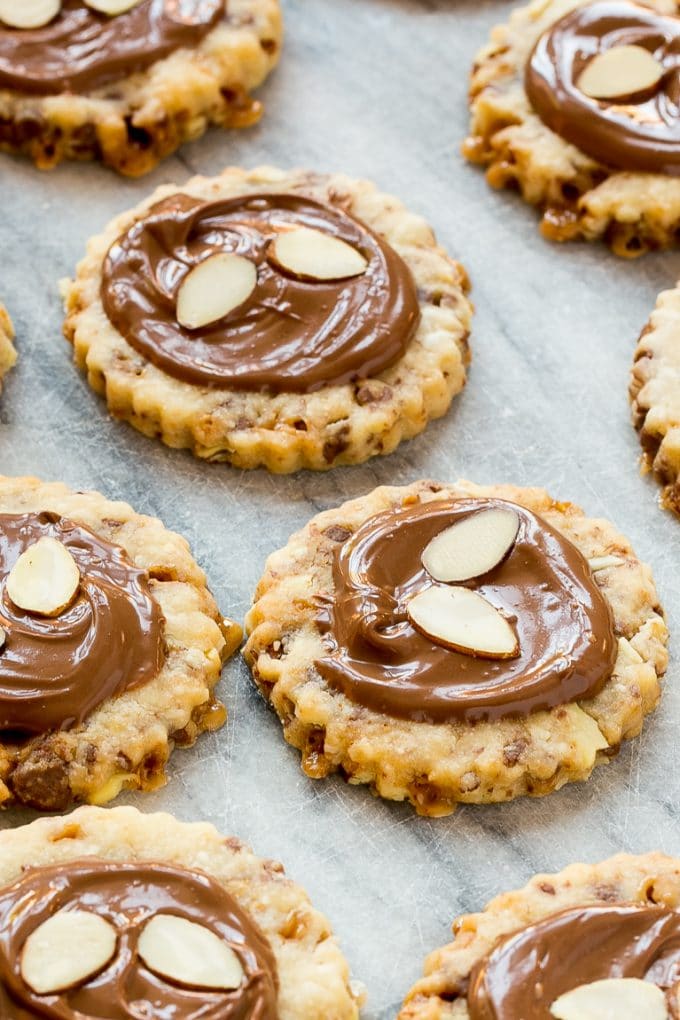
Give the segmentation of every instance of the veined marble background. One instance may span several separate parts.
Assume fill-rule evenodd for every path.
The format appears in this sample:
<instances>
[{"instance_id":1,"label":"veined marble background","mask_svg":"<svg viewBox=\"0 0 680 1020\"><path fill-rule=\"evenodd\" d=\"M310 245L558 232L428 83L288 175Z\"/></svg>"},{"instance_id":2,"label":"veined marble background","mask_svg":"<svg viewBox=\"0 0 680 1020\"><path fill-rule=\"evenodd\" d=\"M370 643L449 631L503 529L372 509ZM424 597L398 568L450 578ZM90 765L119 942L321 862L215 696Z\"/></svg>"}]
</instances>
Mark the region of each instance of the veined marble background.
<instances>
[{"instance_id":1,"label":"veined marble background","mask_svg":"<svg viewBox=\"0 0 680 1020\"><path fill-rule=\"evenodd\" d=\"M212 132L139 182L126 181L95 165L65 167L47 175L0 155L0 293L15 321L21 358L0 402L0 472L30 473L123 498L187 536L225 613L242 620L268 554L314 513L385 483L405 483L420 477L539 485L617 523L653 567L672 631L680 627L680 522L658 509L656 485L638 474L638 442L629 420L626 383L635 342L659 291L674 284L680 270L680 253L623 262L598 246L551 246L538 235L536 214L514 195L488 190L481 171L465 164L458 152L467 127L467 70L492 25L510 13L508 0L284 0L288 39L280 67L261 92L267 111L259 127L238 133ZM254 166L262 162L368 176L432 221L444 245L469 269L477 311L472 332L473 363L467 388L447 417L393 455L357 468L282 478L198 463L109 420L104 406L76 371L62 333L57 280L71 273L90 235L161 182L184 182L192 173L214 174L230 163ZM451 921L458 912L480 909L492 895L524 883L535 871L560 869L574 859L594 861L621 850L680 853L679 782L680 670L672 659L661 705L640 737L585 783L545 798L489 807L464 807L448 819L422 820L408 807L382 802L336 778L315 783L300 773L298 753L285 745L276 718L255 693L238 656L226 666L221 691L230 711L226 728L173 757L168 787L153 795L126 798L142 810L170 810L185 820L204 818L250 842L259 854L280 858L331 920L356 977L368 986L367 1020L392 1019L428 952L449 940ZM0 814L0 827L16 826L29 812Z\"/></svg>"}]
</instances>

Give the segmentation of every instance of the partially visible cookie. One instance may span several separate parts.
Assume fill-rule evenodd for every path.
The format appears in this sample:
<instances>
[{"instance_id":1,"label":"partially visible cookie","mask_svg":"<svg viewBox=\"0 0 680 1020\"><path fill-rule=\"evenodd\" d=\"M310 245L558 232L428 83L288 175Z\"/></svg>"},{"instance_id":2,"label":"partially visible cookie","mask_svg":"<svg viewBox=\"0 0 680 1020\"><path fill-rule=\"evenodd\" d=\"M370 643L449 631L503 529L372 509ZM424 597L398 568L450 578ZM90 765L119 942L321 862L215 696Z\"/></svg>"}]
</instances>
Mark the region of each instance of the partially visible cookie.
<instances>
[{"instance_id":1,"label":"partially visible cookie","mask_svg":"<svg viewBox=\"0 0 680 1020\"><path fill-rule=\"evenodd\" d=\"M250 96L277 64L282 40L282 24L279 0L149 0L24 0L0 5L0 150L29 156L39 168L49 169L63 160L96 159L123 174L134 177L148 172L185 142L198 138L210 125L242 128L259 120L263 105Z\"/></svg>"},{"instance_id":2,"label":"partially visible cookie","mask_svg":"<svg viewBox=\"0 0 680 1020\"><path fill-rule=\"evenodd\" d=\"M470 79L471 127L463 150L468 159L488 167L487 178L492 187L517 186L526 201L542 210L541 232L550 240L604 240L619 256L634 257L648 250L676 246L680 219L680 136L673 110L674 56L680 36L680 25L674 0L650 0L644 5L625 0L537 0L514 11L507 24L497 26L476 59Z\"/></svg>"},{"instance_id":3,"label":"partially visible cookie","mask_svg":"<svg viewBox=\"0 0 680 1020\"><path fill-rule=\"evenodd\" d=\"M658 296L656 307L639 338L630 381L630 393L634 423L640 435L645 465L652 470L663 486L663 502L669 508L680 514L680 490L677 485L680 472L680 285Z\"/></svg>"},{"instance_id":4,"label":"partially visible cookie","mask_svg":"<svg viewBox=\"0 0 680 1020\"><path fill-rule=\"evenodd\" d=\"M454 942L432 953L425 963L425 975L410 991L397 1020L516 1020L520 1017L535 1020L571 1020L615 1016L619 1020L662 1020L679 1015L680 991L677 980L678 941L680 937L680 861L658 852L639 856L619 855L598 864L575 864L556 874L538 874L522 889L502 895L491 901L483 912L461 916L454 924Z\"/></svg>"},{"instance_id":5,"label":"partially visible cookie","mask_svg":"<svg viewBox=\"0 0 680 1020\"><path fill-rule=\"evenodd\" d=\"M0 392L1 390L4 377L16 363L17 355L13 343L14 335L14 330L12 322L4 306L0 303Z\"/></svg>"},{"instance_id":6,"label":"partially visible cookie","mask_svg":"<svg viewBox=\"0 0 680 1020\"><path fill-rule=\"evenodd\" d=\"M87 1017L175 1017L179 1020L255 1018L259 1020L357 1020L360 995L350 983L348 967L325 917L313 908L306 893L286 876L280 863L258 858L238 838L221 836L211 824L180 822L168 814L144 815L127 806L106 810L84 806L66 817L47 818L0 834L0 911L4 939L0 951L0 998L3 1020L23 1020L30 1016L58 1016L64 1020L83 1020Z\"/></svg>"},{"instance_id":7,"label":"partially visible cookie","mask_svg":"<svg viewBox=\"0 0 680 1020\"><path fill-rule=\"evenodd\" d=\"M384 487L316 516L268 561L246 621L248 639L244 653L258 687L280 716L286 740L302 752L302 768L313 779L338 771L352 784L367 784L384 798L410 801L420 814L435 816L449 814L458 803L505 801L520 795L543 796L568 782L586 779L596 765L608 763L623 741L639 734L645 716L657 705L666 659L667 632L649 568L638 560L630 545L607 521L590 519L575 505L551 499L543 490L501 486L480 487L464 481L449 486L425 481L402 487Z\"/></svg>"},{"instance_id":8,"label":"partially visible cookie","mask_svg":"<svg viewBox=\"0 0 680 1020\"><path fill-rule=\"evenodd\" d=\"M73 492L65 486L26 478L0 477L0 804L18 802L43 810L62 810L73 800L106 803L126 788L149 790L163 784L165 765L174 747L191 746L201 732L220 727L226 712L214 694L223 661L240 645L241 627L221 617L185 539L165 529L159 520L137 514L125 503L109 501L96 492Z\"/></svg>"},{"instance_id":9,"label":"partially visible cookie","mask_svg":"<svg viewBox=\"0 0 680 1020\"><path fill-rule=\"evenodd\" d=\"M232 167L215 179L197 177L181 187L161 187L144 204L114 220L90 245L74 281L65 285L65 336L73 343L77 362L96 391L105 395L111 414L175 448L189 448L199 458L280 473L357 463L392 450L444 413L465 382L471 312L465 271L438 246L430 226L391 196L378 192L372 184L341 176L261 168L248 172Z\"/></svg>"}]
</instances>

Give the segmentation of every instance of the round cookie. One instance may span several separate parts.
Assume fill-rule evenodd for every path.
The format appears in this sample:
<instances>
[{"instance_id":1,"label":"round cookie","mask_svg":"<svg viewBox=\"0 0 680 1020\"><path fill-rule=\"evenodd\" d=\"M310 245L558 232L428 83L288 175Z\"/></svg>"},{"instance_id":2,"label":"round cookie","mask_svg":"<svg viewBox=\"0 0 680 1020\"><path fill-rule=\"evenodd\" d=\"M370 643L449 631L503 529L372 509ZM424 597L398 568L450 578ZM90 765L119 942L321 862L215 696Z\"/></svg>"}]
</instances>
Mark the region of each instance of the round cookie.
<instances>
[{"instance_id":1,"label":"round cookie","mask_svg":"<svg viewBox=\"0 0 680 1020\"><path fill-rule=\"evenodd\" d=\"M666 507L680 514L680 494L678 490L678 476L680 472L680 400L678 396L680 377L680 346L678 339L680 328L680 286L660 294L653 314L639 337L630 382L630 393L634 423L640 435L645 465L652 470L663 486L662 500Z\"/></svg>"},{"instance_id":2,"label":"round cookie","mask_svg":"<svg viewBox=\"0 0 680 1020\"><path fill-rule=\"evenodd\" d=\"M4 935L0 961L0 999L5 1020L19 1020L40 1014L75 1020L167 1015L182 1020L231 1020L248 1015L263 1020L355 1020L360 1000L326 918L313 908L305 892L286 877L281 864L258 858L237 838L221 836L209 823L181 823L168 814L144 815L127 806L109 810L84 806L66 817L46 818L0 834L0 904ZM70 944L57 940L49 928L68 911ZM84 936L88 925L95 925L96 946ZM113 946L104 942L111 925L116 939ZM64 986L65 967L72 980ZM26 893L40 893L31 903ZM50 983L55 994L43 990Z\"/></svg>"},{"instance_id":3,"label":"round cookie","mask_svg":"<svg viewBox=\"0 0 680 1020\"><path fill-rule=\"evenodd\" d=\"M503 486L481 487L462 481L450 486L423 481L404 487L384 487L315 517L281 550L271 555L245 623L249 638L244 653L258 687L282 719L286 740L301 750L303 771L317 779L338 770L351 784L365 783L386 799L409 800L421 815L448 815L459 802L505 801L519 795L542 796L569 782L587 778L595 765L609 762L621 743L639 733L645 715L655 708L667 659L667 633L649 568L638 561L628 542L607 521L588 519L577 506L552 500L543 490ZM451 576L432 563L442 559L441 541L452 541L468 560ZM451 620L468 621L462 633L451 629ZM502 646L509 629L517 647ZM483 562L472 563L481 548Z\"/></svg>"},{"instance_id":4,"label":"round cookie","mask_svg":"<svg viewBox=\"0 0 680 1020\"><path fill-rule=\"evenodd\" d=\"M96 0L24 0L20 5L7 0L0 6L0 150L28 155L40 168L47 169L66 159L97 159L122 174L135 177L148 172L186 141L196 139L212 124L227 127L248 126L259 119L263 106L249 94L263 82L278 60L283 33L279 0L182 0L181 9L172 0L139 0L117 5Z\"/></svg>"},{"instance_id":5,"label":"round cookie","mask_svg":"<svg viewBox=\"0 0 680 1020\"><path fill-rule=\"evenodd\" d=\"M680 861L658 852L637 856L620 854L599 864L574 864L557 874L538 874L522 889L498 896L480 913L461 916L454 924L454 942L432 953L425 963L425 975L410 991L397 1020L513 1020L520 1016L537 1020L615 1016L620 1020L666 1020L666 1016L676 1016L680 1001L676 975L680 918Z\"/></svg>"},{"instance_id":6,"label":"round cookie","mask_svg":"<svg viewBox=\"0 0 680 1020\"><path fill-rule=\"evenodd\" d=\"M552 240L604 240L617 255L632 257L653 249L675 246L680 217L680 138L672 93L674 51L680 31L674 0L650 0L644 7L630 0L538 0L513 12L508 23L494 28L489 43L479 52L472 71L470 90L471 126L463 151L469 160L488 166L487 179L493 187L516 186L526 201L542 210L542 235Z\"/></svg>"},{"instance_id":7,"label":"round cookie","mask_svg":"<svg viewBox=\"0 0 680 1020\"><path fill-rule=\"evenodd\" d=\"M391 452L401 441L422 431L429 420L443 415L464 383L471 309L465 272L436 243L431 229L396 199L378 192L370 183L341 176L261 168L247 172L232 167L215 179L195 178L182 187L161 187L143 204L113 221L103 234L91 240L74 282L65 285L65 335L74 345L76 361L95 390L106 395L110 413L174 448L189 448L199 458L285 474L303 468L322 470ZM238 305L230 312L213 304L227 293ZM218 280L200 281L207 265L209 275L217 267ZM199 327L191 315L214 317Z\"/></svg>"},{"instance_id":8,"label":"round cookie","mask_svg":"<svg viewBox=\"0 0 680 1020\"><path fill-rule=\"evenodd\" d=\"M13 344L14 334L14 330L12 322L4 306L0 303L0 392L2 389L2 384L5 376L16 363L17 355Z\"/></svg>"},{"instance_id":9,"label":"round cookie","mask_svg":"<svg viewBox=\"0 0 680 1020\"><path fill-rule=\"evenodd\" d=\"M173 748L191 746L202 731L218 729L226 713L214 693L223 662L240 644L241 627L221 617L185 539L165 529L159 520L137 514L125 503L109 501L96 492L73 492L63 485L0 475L0 804L18 802L43 810L62 810L73 800L104 804L125 788L154 789L163 783L165 765Z\"/></svg>"}]
</instances>

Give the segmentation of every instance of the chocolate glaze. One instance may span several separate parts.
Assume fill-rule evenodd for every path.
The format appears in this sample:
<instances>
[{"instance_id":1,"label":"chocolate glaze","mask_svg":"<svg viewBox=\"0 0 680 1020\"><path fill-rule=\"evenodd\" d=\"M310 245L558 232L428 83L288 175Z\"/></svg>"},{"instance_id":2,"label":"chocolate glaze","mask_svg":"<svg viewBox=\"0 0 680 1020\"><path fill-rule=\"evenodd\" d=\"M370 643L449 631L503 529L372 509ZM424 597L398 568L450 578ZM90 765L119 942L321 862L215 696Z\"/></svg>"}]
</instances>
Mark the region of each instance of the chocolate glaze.
<instances>
[{"instance_id":1,"label":"chocolate glaze","mask_svg":"<svg viewBox=\"0 0 680 1020\"><path fill-rule=\"evenodd\" d=\"M322 607L319 620L330 654L316 663L321 676L355 702L395 717L436 723L457 720L472 722L522 715L595 695L612 673L617 647L611 611L580 551L546 522L521 506L493 499L461 499L450 501L431 501L403 509L388 510L368 520L337 552L333 565L334 594ZM521 651L516 658L501 660L479 659L438 645L411 626L405 609L411 596L434 583L421 564L421 555L431 539L454 523L488 507L511 507L521 520L514 548L500 565L476 581L467 583L510 619L518 634Z\"/></svg>"},{"instance_id":2,"label":"chocolate glaze","mask_svg":"<svg viewBox=\"0 0 680 1020\"><path fill-rule=\"evenodd\" d=\"M114 18L93 11L81 0L63 0L61 13L47 25L37 29L19 30L0 25L0 87L33 94L86 93L145 69L178 49L197 45L225 14L225 0L143 0L139 5Z\"/></svg>"},{"instance_id":3,"label":"chocolate glaze","mask_svg":"<svg viewBox=\"0 0 680 1020\"><path fill-rule=\"evenodd\" d=\"M528 98L541 119L555 132L593 158L617 168L679 175L680 171L680 18L662 14L628 0L601 0L580 6L556 22L539 39L526 67L525 85ZM651 93L607 101L588 98L577 86L581 73L597 54L620 45L638 45L648 50L666 69L666 75Z\"/></svg>"},{"instance_id":4,"label":"chocolate glaze","mask_svg":"<svg viewBox=\"0 0 680 1020\"><path fill-rule=\"evenodd\" d=\"M485 959L473 969L467 994L470 1020L552 1020L550 1005L561 995L581 985L608 978L644 978L667 990L680 978L680 912L662 907L627 905L608 905L569 909L555 914L502 939Z\"/></svg>"},{"instance_id":5,"label":"chocolate glaze","mask_svg":"<svg viewBox=\"0 0 680 1020\"><path fill-rule=\"evenodd\" d=\"M277 1020L277 975L274 955L262 932L228 892L210 876L163 863L131 863L90 859L31 869L0 894L0 1012L4 1020L216 1020ZM31 932L60 909L84 910L100 915L118 930L117 952L108 967L85 983L57 995L36 995L23 981L20 969L22 947ZM147 969L135 951L146 921L158 913L172 914L207 927L226 942L239 958L245 975L241 988L232 991L190 990L160 978Z\"/></svg>"},{"instance_id":6,"label":"chocolate glaze","mask_svg":"<svg viewBox=\"0 0 680 1020\"><path fill-rule=\"evenodd\" d=\"M159 606L151 594L146 573L133 565L124 550L102 539L86 528L50 512L19 515L0 514L0 624L7 636L0 654L0 730L12 730L28 735L78 724L106 699L147 682L158 674L164 662L163 617ZM63 543L74 558L82 576L77 598L57 618L45 618L17 608L6 593L5 579L21 554L42 537L51 537Z\"/></svg>"},{"instance_id":7,"label":"chocolate glaze","mask_svg":"<svg viewBox=\"0 0 680 1020\"><path fill-rule=\"evenodd\" d=\"M390 366L403 354L417 326L420 314L415 286L407 266L393 249L359 222L337 208L294 194L253 194L208 203L179 193L157 204L111 247L104 265L101 295L108 318L130 345L170 375L195 384L266 392L306 392L371 376ZM198 330L185 330L176 320L176 300L181 283L193 267L219 250L247 257L257 265L258 281L253 295L219 322ZM303 281L285 273L266 257L269 245L279 232L295 225L321 230L356 247L370 263L362 276L336 281Z\"/></svg>"}]
</instances>

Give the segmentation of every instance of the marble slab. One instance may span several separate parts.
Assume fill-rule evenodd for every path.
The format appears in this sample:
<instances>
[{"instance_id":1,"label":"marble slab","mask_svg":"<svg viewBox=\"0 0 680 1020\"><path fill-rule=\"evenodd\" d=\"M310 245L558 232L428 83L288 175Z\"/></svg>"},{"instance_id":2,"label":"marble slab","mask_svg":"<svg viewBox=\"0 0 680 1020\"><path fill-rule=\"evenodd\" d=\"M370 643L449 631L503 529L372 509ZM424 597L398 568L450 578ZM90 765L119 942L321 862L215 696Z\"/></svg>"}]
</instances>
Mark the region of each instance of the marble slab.
<instances>
[{"instance_id":1,"label":"marble slab","mask_svg":"<svg viewBox=\"0 0 680 1020\"><path fill-rule=\"evenodd\" d=\"M235 134L212 133L140 182L124 181L95 166L77 166L42 175L24 163L0 156L0 292L16 322L21 358L0 405L0 472L36 474L125 499L188 536L225 613L243 617L267 555L314 513L383 483L404 483L422 476L536 484L613 520L632 537L639 553L652 563L672 629L680 626L680 524L658 509L656 486L638 473L638 440L630 424L626 391L633 346L659 291L675 282L680 266L677 252L624 263L597 246L551 246L539 239L536 215L512 194L490 192L480 171L465 165L458 152L466 130L466 74L476 49L511 6L500 0L285 0L288 38L282 66L262 91L268 112L258 128ZM255 165L262 162L370 176L434 222L441 240L469 268L477 311L472 339L474 359L468 387L447 417L393 455L358 468L282 479L197 463L189 455L173 453L108 418L104 406L72 367L70 350L62 338L57 280L71 272L90 234L157 184L220 171L227 163ZM426 953L448 940L451 918L528 879L535 870L559 869L574 859L596 860L617 851L659 849L680 854L678 734L680 701L678 666L672 662L661 707L638 739L589 781L546 798L491 807L464 807L449 819L427 820L334 779L314 784L299 771L298 754L283 743L278 722L254 692L238 657L226 667L222 689L230 714L224 731L173 757L168 787L152 796L128 798L143 810L166 809L185 819L204 818L250 842L260 854L279 857L331 919L354 970L369 990L366 1020L393 1018ZM0 827L14 826L29 814L5 813Z\"/></svg>"}]
</instances>

